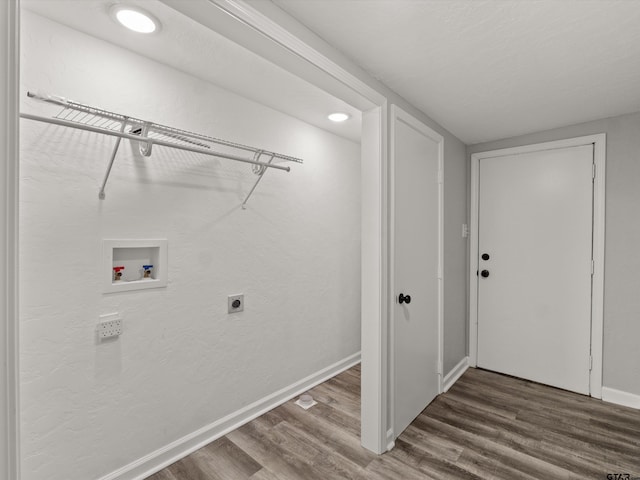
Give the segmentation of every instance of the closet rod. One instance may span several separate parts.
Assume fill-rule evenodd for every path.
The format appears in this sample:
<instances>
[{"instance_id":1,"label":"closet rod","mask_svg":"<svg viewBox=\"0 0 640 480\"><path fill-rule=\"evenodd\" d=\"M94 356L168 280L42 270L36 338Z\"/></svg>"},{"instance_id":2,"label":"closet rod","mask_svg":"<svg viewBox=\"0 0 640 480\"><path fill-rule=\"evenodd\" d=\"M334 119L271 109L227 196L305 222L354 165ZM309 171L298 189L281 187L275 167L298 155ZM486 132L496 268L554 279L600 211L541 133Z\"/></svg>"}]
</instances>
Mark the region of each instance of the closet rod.
<instances>
[{"instance_id":1,"label":"closet rod","mask_svg":"<svg viewBox=\"0 0 640 480\"><path fill-rule=\"evenodd\" d=\"M260 166L261 167L272 168L289 172L291 167L272 164L253 160L221 152L218 152L203 148L192 147L134 134L125 133L120 131L110 130L60 119L56 118L46 117L25 113L21 113L20 117L26 119L63 126L116 137L132 140L149 144L167 147L207 155ZM264 154L270 153L265 151Z\"/></svg>"}]
</instances>

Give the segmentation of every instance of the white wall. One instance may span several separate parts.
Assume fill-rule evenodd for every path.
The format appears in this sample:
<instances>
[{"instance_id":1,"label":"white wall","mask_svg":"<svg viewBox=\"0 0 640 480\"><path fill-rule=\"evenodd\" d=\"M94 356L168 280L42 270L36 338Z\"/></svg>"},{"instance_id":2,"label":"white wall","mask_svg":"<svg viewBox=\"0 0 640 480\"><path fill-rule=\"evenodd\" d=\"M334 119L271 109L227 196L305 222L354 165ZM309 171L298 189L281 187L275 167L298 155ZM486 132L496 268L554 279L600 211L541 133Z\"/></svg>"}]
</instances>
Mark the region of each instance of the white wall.
<instances>
[{"instance_id":1,"label":"white wall","mask_svg":"<svg viewBox=\"0 0 640 480\"><path fill-rule=\"evenodd\" d=\"M606 132L607 142L605 271L604 330L603 363L603 386L640 397L640 350L637 345L640 334L640 323L637 316L640 311L640 277L638 273L640 269L640 226L637 221L640 204L640 135L640 113L604 119L498 141L474 145L467 149L469 156L473 153L517 146L551 141Z\"/></svg>"},{"instance_id":2,"label":"white wall","mask_svg":"<svg viewBox=\"0 0 640 480\"><path fill-rule=\"evenodd\" d=\"M462 225L467 222L467 163L461 160L465 157L465 146L452 136L445 136L444 155L444 268L444 342L443 375L446 376L467 354L467 275L468 239L462 237Z\"/></svg>"},{"instance_id":3,"label":"white wall","mask_svg":"<svg viewBox=\"0 0 640 480\"><path fill-rule=\"evenodd\" d=\"M151 158L141 158L128 140L121 146L104 202L96 196L114 139L23 120L21 163L21 277L23 480L84 480L98 478L360 350L360 219L359 146L162 65L24 12L22 46L22 88L46 91L143 118L304 158L305 165L292 165L292 172L268 171L244 212L239 206L255 178L246 165L157 148ZM169 243L169 286L163 289L104 295L100 292L101 244L102 238L167 238ZM97 344L94 333L98 315L118 311L124 316L124 334L118 340ZM226 295L241 292L246 296L245 313L226 315ZM23 111L52 112L51 107L25 102Z\"/></svg>"}]
</instances>

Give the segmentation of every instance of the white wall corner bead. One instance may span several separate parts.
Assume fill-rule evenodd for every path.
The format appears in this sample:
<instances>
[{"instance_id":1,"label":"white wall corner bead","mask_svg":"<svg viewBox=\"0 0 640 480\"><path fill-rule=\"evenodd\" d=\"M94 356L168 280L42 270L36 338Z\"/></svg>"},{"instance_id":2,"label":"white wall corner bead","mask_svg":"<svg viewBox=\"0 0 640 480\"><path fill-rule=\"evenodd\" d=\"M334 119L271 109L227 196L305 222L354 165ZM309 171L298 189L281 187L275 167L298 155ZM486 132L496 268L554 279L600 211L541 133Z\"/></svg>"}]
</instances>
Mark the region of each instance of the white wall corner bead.
<instances>
[{"instance_id":1,"label":"white wall corner bead","mask_svg":"<svg viewBox=\"0 0 640 480\"><path fill-rule=\"evenodd\" d=\"M54 117L46 117L22 112L19 117L26 119L112 136L117 139L112 152L99 193L99 199L106 199L105 190L122 138L138 142L140 154L145 157L151 156L154 145L176 149L251 164L253 173L258 177L242 203L242 208L245 209L247 203L267 169L290 171L290 167L272 163L276 159L298 163L303 163L302 159L196 133L158 124L76 102L60 96L28 92L27 97L63 107Z\"/></svg>"}]
</instances>

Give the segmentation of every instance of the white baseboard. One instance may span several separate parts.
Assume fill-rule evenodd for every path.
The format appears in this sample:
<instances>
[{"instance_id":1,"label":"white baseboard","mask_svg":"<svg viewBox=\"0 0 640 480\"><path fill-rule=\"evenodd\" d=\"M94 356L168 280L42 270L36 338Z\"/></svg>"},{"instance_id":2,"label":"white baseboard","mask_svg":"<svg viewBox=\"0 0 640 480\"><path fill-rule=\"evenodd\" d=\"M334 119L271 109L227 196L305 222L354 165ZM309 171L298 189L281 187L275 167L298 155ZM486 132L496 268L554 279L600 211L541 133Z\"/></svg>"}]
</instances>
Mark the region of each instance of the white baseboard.
<instances>
[{"instance_id":1,"label":"white baseboard","mask_svg":"<svg viewBox=\"0 0 640 480\"><path fill-rule=\"evenodd\" d=\"M462 359L445 377L443 383L443 392L447 392L455 383L465 372L469 367L469 357L467 356Z\"/></svg>"},{"instance_id":2,"label":"white baseboard","mask_svg":"<svg viewBox=\"0 0 640 480\"><path fill-rule=\"evenodd\" d=\"M603 386L602 389L602 400L611 403L633 408L640 409L640 395L630 393Z\"/></svg>"},{"instance_id":3,"label":"white baseboard","mask_svg":"<svg viewBox=\"0 0 640 480\"><path fill-rule=\"evenodd\" d=\"M167 445L103 477L98 480L141 480L151 475L213 441L238 428L259 416L317 385L327 380L359 363L362 354L358 352L297 382L259 400L225 417Z\"/></svg>"}]
</instances>

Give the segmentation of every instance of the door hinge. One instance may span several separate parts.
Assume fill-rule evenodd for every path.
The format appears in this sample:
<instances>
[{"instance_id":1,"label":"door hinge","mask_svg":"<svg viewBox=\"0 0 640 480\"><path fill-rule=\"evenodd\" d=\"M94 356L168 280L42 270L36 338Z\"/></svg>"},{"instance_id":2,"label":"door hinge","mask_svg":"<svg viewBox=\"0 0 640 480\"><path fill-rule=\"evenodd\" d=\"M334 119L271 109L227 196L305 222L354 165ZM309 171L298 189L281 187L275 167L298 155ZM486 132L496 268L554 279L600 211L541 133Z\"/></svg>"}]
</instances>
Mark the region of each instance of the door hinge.
<instances>
[{"instance_id":1,"label":"door hinge","mask_svg":"<svg viewBox=\"0 0 640 480\"><path fill-rule=\"evenodd\" d=\"M440 170L438 172L438 184L443 184L444 179L443 178L443 172L444 171Z\"/></svg>"},{"instance_id":2,"label":"door hinge","mask_svg":"<svg viewBox=\"0 0 640 480\"><path fill-rule=\"evenodd\" d=\"M591 260L591 275L593 276L595 272L595 265L594 260Z\"/></svg>"},{"instance_id":3,"label":"door hinge","mask_svg":"<svg viewBox=\"0 0 640 480\"><path fill-rule=\"evenodd\" d=\"M589 371L593 370L592 369L593 364L593 360L592 356L589 356Z\"/></svg>"},{"instance_id":4,"label":"door hinge","mask_svg":"<svg viewBox=\"0 0 640 480\"><path fill-rule=\"evenodd\" d=\"M594 164L592 164L592 179L595 179L596 175L596 165Z\"/></svg>"}]
</instances>

